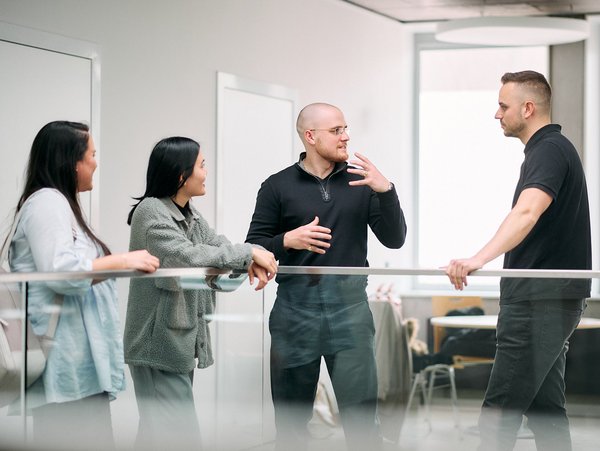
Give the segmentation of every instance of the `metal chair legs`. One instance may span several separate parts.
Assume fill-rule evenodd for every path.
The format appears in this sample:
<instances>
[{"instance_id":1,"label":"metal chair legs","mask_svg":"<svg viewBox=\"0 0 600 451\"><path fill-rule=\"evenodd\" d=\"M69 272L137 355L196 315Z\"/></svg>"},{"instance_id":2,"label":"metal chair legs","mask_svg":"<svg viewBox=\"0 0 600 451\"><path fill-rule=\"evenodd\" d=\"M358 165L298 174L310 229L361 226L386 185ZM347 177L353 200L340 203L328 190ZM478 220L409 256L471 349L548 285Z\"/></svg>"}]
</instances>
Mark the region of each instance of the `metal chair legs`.
<instances>
[{"instance_id":1,"label":"metal chair legs","mask_svg":"<svg viewBox=\"0 0 600 451\"><path fill-rule=\"evenodd\" d=\"M444 375L448 376L451 393L451 402L455 426L459 431L462 438L462 432L459 415L458 406L458 400L455 381L455 373L453 365L439 364L435 364L425 368L415 375L406 408L407 414L411 407L417 387L420 387L424 402L425 412L425 419L428 424L429 431L432 431L431 414L430 409L436 378L439 376Z\"/></svg>"}]
</instances>

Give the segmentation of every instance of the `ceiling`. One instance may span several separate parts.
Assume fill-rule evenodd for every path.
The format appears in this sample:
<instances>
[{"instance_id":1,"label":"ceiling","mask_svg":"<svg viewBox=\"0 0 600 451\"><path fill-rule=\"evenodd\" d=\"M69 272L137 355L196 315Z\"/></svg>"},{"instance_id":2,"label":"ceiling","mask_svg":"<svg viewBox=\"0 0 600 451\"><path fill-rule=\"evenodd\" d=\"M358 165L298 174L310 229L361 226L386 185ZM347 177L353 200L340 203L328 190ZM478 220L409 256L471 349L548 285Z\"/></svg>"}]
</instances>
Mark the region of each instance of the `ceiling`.
<instances>
[{"instance_id":1,"label":"ceiling","mask_svg":"<svg viewBox=\"0 0 600 451\"><path fill-rule=\"evenodd\" d=\"M600 13L600 0L594 0L442 0L341 0L375 13L406 23L412 22L433 21L490 16L562 16L573 17Z\"/></svg>"}]
</instances>

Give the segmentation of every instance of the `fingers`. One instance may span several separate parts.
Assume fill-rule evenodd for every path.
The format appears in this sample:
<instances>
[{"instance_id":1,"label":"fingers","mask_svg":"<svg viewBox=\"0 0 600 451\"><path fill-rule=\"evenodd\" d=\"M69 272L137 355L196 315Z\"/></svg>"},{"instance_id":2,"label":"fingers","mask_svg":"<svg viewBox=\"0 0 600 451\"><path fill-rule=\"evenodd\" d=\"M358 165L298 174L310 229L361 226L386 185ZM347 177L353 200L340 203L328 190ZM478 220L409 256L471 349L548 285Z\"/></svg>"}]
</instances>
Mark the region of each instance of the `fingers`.
<instances>
[{"instance_id":1,"label":"fingers","mask_svg":"<svg viewBox=\"0 0 600 451\"><path fill-rule=\"evenodd\" d=\"M331 246L330 243L322 241L316 240L309 240L306 249L309 252L311 252L319 254L325 254L327 249Z\"/></svg>"},{"instance_id":2,"label":"fingers","mask_svg":"<svg viewBox=\"0 0 600 451\"><path fill-rule=\"evenodd\" d=\"M267 251L267 256L264 262L259 262L259 265L266 269L269 273L276 273L277 271L277 262L274 256L272 253Z\"/></svg>"},{"instance_id":3,"label":"fingers","mask_svg":"<svg viewBox=\"0 0 600 451\"><path fill-rule=\"evenodd\" d=\"M462 291L467 284L467 276L471 271L465 261L461 260L451 260L448 266L443 268L448 276L450 282L456 290Z\"/></svg>"},{"instance_id":4,"label":"fingers","mask_svg":"<svg viewBox=\"0 0 600 451\"><path fill-rule=\"evenodd\" d=\"M450 282L454 287L457 290L462 291L465 285L466 286L467 285L466 281L466 277L464 278L458 278L449 276Z\"/></svg>"},{"instance_id":5,"label":"fingers","mask_svg":"<svg viewBox=\"0 0 600 451\"><path fill-rule=\"evenodd\" d=\"M314 252L320 254L325 254L326 250L330 247L330 243L328 242L332 237L330 229L322 226L317 226L319 218L315 216L315 220L308 225L310 226L305 232L305 238L303 241L303 248L307 249L310 252Z\"/></svg>"},{"instance_id":6,"label":"fingers","mask_svg":"<svg viewBox=\"0 0 600 451\"><path fill-rule=\"evenodd\" d=\"M349 163L359 166L365 171L370 172L368 171L373 170L377 171L376 167L367 157L360 153L356 152L354 154L357 159L358 160L350 160Z\"/></svg>"},{"instance_id":7,"label":"fingers","mask_svg":"<svg viewBox=\"0 0 600 451\"><path fill-rule=\"evenodd\" d=\"M305 235L305 237L309 239L312 238L327 239L327 240L331 239L331 229L323 226L318 225L319 220L318 216L315 216L314 220L307 224L298 228L299 233Z\"/></svg>"},{"instance_id":8,"label":"fingers","mask_svg":"<svg viewBox=\"0 0 600 451\"><path fill-rule=\"evenodd\" d=\"M269 274L273 274L274 275L277 273L278 269L277 263L274 259L273 261L269 266L265 268L268 272Z\"/></svg>"},{"instance_id":9,"label":"fingers","mask_svg":"<svg viewBox=\"0 0 600 451\"><path fill-rule=\"evenodd\" d=\"M253 248L252 253L252 258L254 263L260 267L264 268L269 273L276 273L278 268L277 262L273 253L259 248Z\"/></svg>"},{"instance_id":10,"label":"fingers","mask_svg":"<svg viewBox=\"0 0 600 451\"><path fill-rule=\"evenodd\" d=\"M255 287L255 291L258 291L262 289L267 285L268 281L274 277L275 273L270 273L264 268L254 263L252 263L248 269L249 279L250 285L253 285L255 279L258 280L257 286Z\"/></svg>"},{"instance_id":11,"label":"fingers","mask_svg":"<svg viewBox=\"0 0 600 451\"><path fill-rule=\"evenodd\" d=\"M149 263L154 269L155 270L159 268L160 264L160 262L158 258L150 254L148 254L149 258Z\"/></svg>"},{"instance_id":12,"label":"fingers","mask_svg":"<svg viewBox=\"0 0 600 451\"><path fill-rule=\"evenodd\" d=\"M255 289L255 291L259 291L264 288L267 284L267 282L261 279L259 279L259 281Z\"/></svg>"},{"instance_id":13,"label":"fingers","mask_svg":"<svg viewBox=\"0 0 600 451\"><path fill-rule=\"evenodd\" d=\"M332 246L329 241L333 238L330 234L324 233L309 233L301 242L301 249L306 249L310 251L322 251L324 252Z\"/></svg>"},{"instance_id":14,"label":"fingers","mask_svg":"<svg viewBox=\"0 0 600 451\"><path fill-rule=\"evenodd\" d=\"M330 240L332 235L326 232L311 232L310 237L316 241L326 244L330 244L325 241L322 240Z\"/></svg>"},{"instance_id":15,"label":"fingers","mask_svg":"<svg viewBox=\"0 0 600 451\"><path fill-rule=\"evenodd\" d=\"M349 186L358 186L367 185L376 192L383 192L388 191L390 184L389 180L384 176L381 173L372 162L360 153L354 153L360 159L356 160L351 160L350 163L357 166L358 168L348 167L347 171L352 174L355 174L361 177L357 180L350 181Z\"/></svg>"},{"instance_id":16,"label":"fingers","mask_svg":"<svg viewBox=\"0 0 600 451\"><path fill-rule=\"evenodd\" d=\"M148 263L142 268L140 268L141 270L146 272L151 273L155 272L158 268L158 266L153 265L155 264Z\"/></svg>"},{"instance_id":17,"label":"fingers","mask_svg":"<svg viewBox=\"0 0 600 451\"><path fill-rule=\"evenodd\" d=\"M258 282L258 283L254 291L258 291L264 288L267 284L269 279L268 278L267 274L263 271L259 271L258 276L257 274Z\"/></svg>"},{"instance_id":18,"label":"fingers","mask_svg":"<svg viewBox=\"0 0 600 451\"><path fill-rule=\"evenodd\" d=\"M348 182L348 185L353 186L359 186L366 185L370 186L371 182L368 172L361 169L354 169L348 168L348 172L359 175L363 178L362 179L354 180Z\"/></svg>"},{"instance_id":19,"label":"fingers","mask_svg":"<svg viewBox=\"0 0 600 451\"><path fill-rule=\"evenodd\" d=\"M247 272L249 279L250 286L254 284L254 272L252 266L255 263L252 263L248 268Z\"/></svg>"},{"instance_id":20,"label":"fingers","mask_svg":"<svg viewBox=\"0 0 600 451\"><path fill-rule=\"evenodd\" d=\"M458 278L454 276L448 275L449 280L451 284L457 290L462 291L463 287L463 280L462 278ZM466 283L466 279L465 277L465 281Z\"/></svg>"},{"instance_id":21,"label":"fingers","mask_svg":"<svg viewBox=\"0 0 600 451\"><path fill-rule=\"evenodd\" d=\"M160 262L158 258L152 255L144 249L144 254L143 256L145 264L147 269L145 270L148 272L153 272L160 267Z\"/></svg>"},{"instance_id":22,"label":"fingers","mask_svg":"<svg viewBox=\"0 0 600 451\"><path fill-rule=\"evenodd\" d=\"M363 167L355 167L357 168L352 167L348 167L347 170L350 173L358 175L366 179L369 177L369 171L367 168Z\"/></svg>"},{"instance_id":23,"label":"fingers","mask_svg":"<svg viewBox=\"0 0 600 451\"><path fill-rule=\"evenodd\" d=\"M146 250L138 250L122 254L125 262L125 267L128 269L133 269L151 273L156 271L160 265L160 262L158 258L152 255Z\"/></svg>"},{"instance_id":24,"label":"fingers","mask_svg":"<svg viewBox=\"0 0 600 451\"><path fill-rule=\"evenodd\" d=\"M361 186L365 185L370 187L374 191L380 193L388 191L390 188L390 181L386 178L378 171L373 170L369 171L348 168L347 171L356 174L360 175L363 179L354 180L347 183L351 186Z\"/></svg>"},{"instance_id":25,"label":"fingers","mask_svg":"<svg viewBox=\"0 0 600 451\"><path fill-rule=\"evenodd\" d=\"M354 155L362 162L366 163L370 165L372 164L370 160L364 155L358 152L354 152Z\"/></svg>"},{"instance_id":26,"label":"fingers","mask_svg":"<svg viewBox=\"0 0 600 451\"><path fill-rule=\"evenodd\" d=\"M316 224L320 218L316 217L312 222L288 232L284 234L284 248L287 249L306 250L322 254L330 247L329 240L332 240L331 229Z\"/></svg>"}]
</instances>

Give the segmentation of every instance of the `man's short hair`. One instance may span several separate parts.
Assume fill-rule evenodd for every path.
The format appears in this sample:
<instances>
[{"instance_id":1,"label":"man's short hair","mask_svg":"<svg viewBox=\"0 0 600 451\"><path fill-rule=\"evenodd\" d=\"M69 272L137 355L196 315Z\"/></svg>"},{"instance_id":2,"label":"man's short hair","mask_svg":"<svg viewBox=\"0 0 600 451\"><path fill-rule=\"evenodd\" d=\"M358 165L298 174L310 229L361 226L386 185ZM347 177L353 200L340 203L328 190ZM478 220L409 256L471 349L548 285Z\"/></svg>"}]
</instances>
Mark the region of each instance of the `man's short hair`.
<instances>
[{"instance_id":1,"label":"man's short hair","mask_svg":"<svg viewBox=\"0 0 600 451\"><path fill-rule=\"evenodd\" d=\"M502 84L511 83L515 83L521 85L534 94L536 103L550 111L552 91L550 86L544 75L534 71L528 70L527 71L515 72L506 72L501 78Z\"/></svg>"}]
</instances>

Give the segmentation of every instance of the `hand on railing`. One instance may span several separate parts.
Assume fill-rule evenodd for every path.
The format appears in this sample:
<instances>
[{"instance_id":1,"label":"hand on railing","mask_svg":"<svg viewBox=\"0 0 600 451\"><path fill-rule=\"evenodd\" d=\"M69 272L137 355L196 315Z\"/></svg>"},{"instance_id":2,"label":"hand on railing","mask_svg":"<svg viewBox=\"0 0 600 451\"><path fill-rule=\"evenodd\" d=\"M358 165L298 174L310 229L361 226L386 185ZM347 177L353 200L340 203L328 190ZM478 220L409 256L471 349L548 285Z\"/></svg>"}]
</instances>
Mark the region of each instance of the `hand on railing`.
<instances>
[{"instance_id":1,"label":"hand on railing","mask_svg":"<svg viewBox=\"0 0 600 451\"><path fill-rule=\"evenodd\" d=\"M160 264L159 259L151 254L146 250L138 250L122 254L125 264L125 269L133 269L151 273L155 271L159 268Z\"/></svg>"},{"instance_id":2,"label":"hand on railing","mask_svg":"<svg viewBox=\"0 0 600 451\"><path fill-rule=\"evenodd\" d=\"M255 278L258 280L257 287L256 285L255 291L259 291L267 285L268 281L272 279L275 274L269 274L264 268L253 262L248 269L249 281L250 285L253 285Z\"/></svg>"},{"instance_id":3,"label":"hand on railing","mask_svg":"<svg viewBox=\"0 0 600 451\"><path fill-rule=\"evenodd\" d=\"M159 259L151 254L146 250L138 250L136 251L128 252L124 253L107 255L93 260L92 265L92 270L116 270L131 269L152 273L156 271L160 265Z\"/></svg>"},{"instance_id":4,"label":"hand on railing","mask_svg":"<svg viewBox=\"0 0 600 451\"><path fill-rule=\"evenodd\" d=\"M252 251L252 258L254 263L259 266L265 269L268 273L273 275L268 279L270 280L274 276L277 271L277 262L272 252L262 249L254 247Z\"/></svg>"},{"instance_id":5,"label":"hand on railing","mask_svg":"<svg viewBox=\"0 0 600 451\"><path fill-rule=\"evenodd\" d=\"M253 248L252 255L253 261L248 269L249 281L252 286L254 283L254 278L258 279L258 283L255 289L257 291L265 287L268 282L273 279L273 278L277 272L277 263L275 259L274 254L266 250L258 248Z\"/></svg>"},{"instance_id":6,"label":"hand on railing","mask_svg":"<svg viewBox=\"0 0 600 451\"><path fill-rule=\"evenodd\" d=\"M461 290L468 285L467 281L467 277L470 273L483 267L483 263L478 259L474 257L464 259L459 259L451 260L449 264L442 268L446 273L451 283L456 290Z\"/></svg>"}]
</instances>

